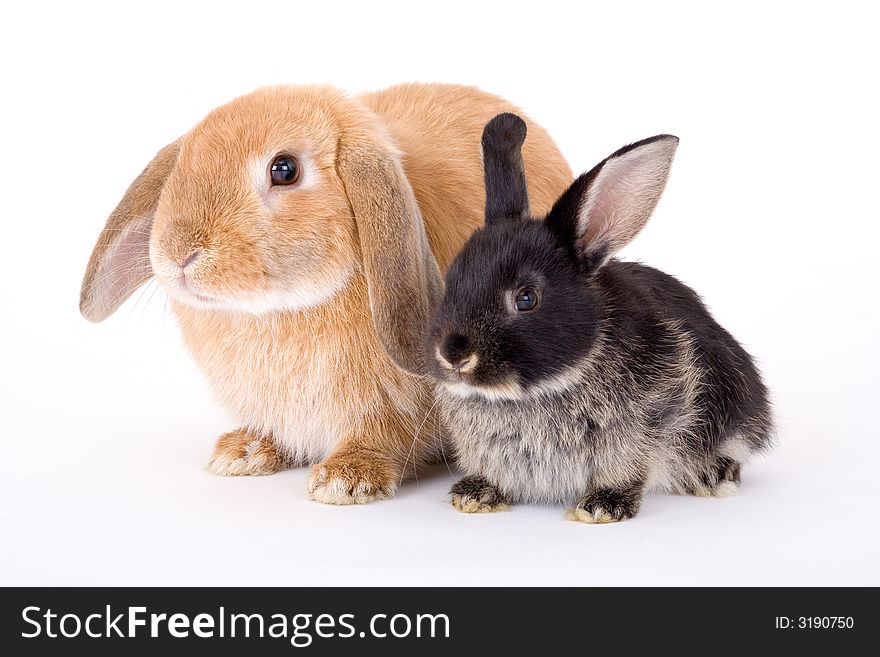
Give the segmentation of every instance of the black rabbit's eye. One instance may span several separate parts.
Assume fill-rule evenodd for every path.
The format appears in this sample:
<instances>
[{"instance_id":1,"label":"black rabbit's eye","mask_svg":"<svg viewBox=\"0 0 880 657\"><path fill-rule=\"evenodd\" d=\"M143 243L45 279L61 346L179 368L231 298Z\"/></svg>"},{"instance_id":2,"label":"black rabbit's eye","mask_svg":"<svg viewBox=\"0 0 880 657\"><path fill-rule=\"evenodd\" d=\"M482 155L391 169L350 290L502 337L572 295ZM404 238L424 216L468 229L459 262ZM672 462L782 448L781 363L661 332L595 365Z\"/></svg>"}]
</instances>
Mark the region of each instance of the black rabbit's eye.
<instances>
[{"instance_id":1,"label":"black rabbit's eye","mask_svg":"<svg viewBox=\"0 0 880 657\"><path fill-rule=\"evenodd\" d=\"M538 295L536 290L531 287L520 288L515 294L514 299L514 304L517 311L523 312L533 310L535 309L538 303Z\"/></svg>"},{"instance_id":2,"label":"black rabbit's eye","mask_svg":"<svg viewBox=\"0 0 880 657\"><path fill-rule=\"evenodd\" d=\"M273 161L270 168L271 181L273 185L290 185L295 183L299 180L301 171L299 163L295 157L288 155L278 155Z\"/></svg>"}]
</instances>

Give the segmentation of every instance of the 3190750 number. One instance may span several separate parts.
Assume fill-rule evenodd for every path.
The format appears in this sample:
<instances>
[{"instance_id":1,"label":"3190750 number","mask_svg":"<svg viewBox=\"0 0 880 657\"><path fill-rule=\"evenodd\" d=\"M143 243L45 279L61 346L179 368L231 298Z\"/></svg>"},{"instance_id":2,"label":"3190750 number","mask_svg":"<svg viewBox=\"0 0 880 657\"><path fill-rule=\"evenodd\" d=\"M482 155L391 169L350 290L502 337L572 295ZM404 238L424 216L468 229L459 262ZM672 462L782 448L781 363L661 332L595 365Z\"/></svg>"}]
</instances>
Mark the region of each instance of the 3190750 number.
<instances>
[{"instance_id":1,"label":"3190750 number","mask_svg":"<svg viewBox=\"0 0 880 657\"><path fill-rule=\"evenodd\" d=\"M816 616L814 617L798 617L798 625L800 629L833 629L837 628L846 629L852 629L854 622L852 617L826 617Z\"/></svg>"}]
</instances>

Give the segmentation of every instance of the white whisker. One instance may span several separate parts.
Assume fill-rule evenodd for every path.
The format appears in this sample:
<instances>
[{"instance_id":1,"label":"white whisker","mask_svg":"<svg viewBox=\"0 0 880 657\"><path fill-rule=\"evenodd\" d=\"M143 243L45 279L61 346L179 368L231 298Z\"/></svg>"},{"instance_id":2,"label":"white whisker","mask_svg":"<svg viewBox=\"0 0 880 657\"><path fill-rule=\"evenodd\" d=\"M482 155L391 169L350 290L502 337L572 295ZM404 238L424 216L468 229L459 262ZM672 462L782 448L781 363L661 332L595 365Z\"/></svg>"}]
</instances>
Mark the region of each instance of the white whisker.
<instances>
[{"instance_id":1,"label":"white whisker","mask_svg":"<svg viewBox=\"0 0 880 657\"><path fill-rule=\"evenodd\" d=\"M407 465L410 457L414 452L416 444L418 440L418 435L425 423L428 419L439 401L436 397L433 403L427 412L424 418L413 435L413 442L407 454L402 470L401 478L399 484L402 484L404 478ZM414 460L414 473L416 468L415 459Z\"/></svg>"}]
</instances>

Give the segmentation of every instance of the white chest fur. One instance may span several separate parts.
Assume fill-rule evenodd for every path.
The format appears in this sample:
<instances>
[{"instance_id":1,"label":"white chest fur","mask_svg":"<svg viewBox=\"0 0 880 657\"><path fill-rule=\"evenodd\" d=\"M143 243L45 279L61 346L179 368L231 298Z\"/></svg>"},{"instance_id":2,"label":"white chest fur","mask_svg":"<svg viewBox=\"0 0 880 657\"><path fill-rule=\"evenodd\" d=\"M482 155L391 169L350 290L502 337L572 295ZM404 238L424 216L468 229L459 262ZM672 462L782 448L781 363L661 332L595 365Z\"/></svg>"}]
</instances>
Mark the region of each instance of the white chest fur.
<instances>
[{"instance_id":1,"label":"white chest fur","mask_svg":"<svg viewBox=\"0 0 880 657\"><path fill-rule=\"evenodd\" d=\"M277 444L283 446L295 460L312 463L324 460L342 439L342 428L346 423L329 395L340 375L329 353L304 353L294 345L281 341L265 340L266 336L249 354L242 351L225 368L220 367L213 378L214 386L224 405L235 413L244 426L260 435L273 435Z\"/></svg>"},{"instance_id":2,"label":"white chest fur","mask_svg":"<svg viewBox=\"0 0 880 657\"><path fill-rule=\"evenodd\" d=\"M339 341L324 339L326 330L317 320L305 316L281 315L270 317L233 317L176 307L185 342L212 385L219 402L238 419L242 426L259 435L270 436L298 463L316 463L324 460L360 420L355 408L344 401L351 378L351 363Z\"/></svg>"}]
</instances>

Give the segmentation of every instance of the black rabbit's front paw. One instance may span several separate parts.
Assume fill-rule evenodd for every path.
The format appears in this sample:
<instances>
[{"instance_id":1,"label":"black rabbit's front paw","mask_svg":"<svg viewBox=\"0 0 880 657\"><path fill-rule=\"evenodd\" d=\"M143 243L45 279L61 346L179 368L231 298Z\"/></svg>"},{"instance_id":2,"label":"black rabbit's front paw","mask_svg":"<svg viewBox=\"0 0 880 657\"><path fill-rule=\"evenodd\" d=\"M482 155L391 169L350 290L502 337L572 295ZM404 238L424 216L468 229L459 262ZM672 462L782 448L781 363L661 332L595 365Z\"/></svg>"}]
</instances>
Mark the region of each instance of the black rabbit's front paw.
<instances>
[{"instance_id":1,"label":"black rabbit's front paw","mask_svg":"<svg viewBox=\"0 0 880 657\"><path fill-rule=\"evenodd\" d=\"M634 517L638 513L642 495L641 488L604 488L592 491L583 498L574 509L569 510L567 517L572 520L593 524L599 524L610 523Z\"/></svg>"},{"instance_id":2,"label":"black rabbit's front paw","mask_svg":"<svg viewBox=\"0 0 880 657\"><path fill-rule=\"evenodd\" d=\"M468 476L455 483L450 491L452 505L459 511L465 513L485 513L506 511L508 507L507 501L497 487L480 476Z\"/></svg>"}]
</instances>

